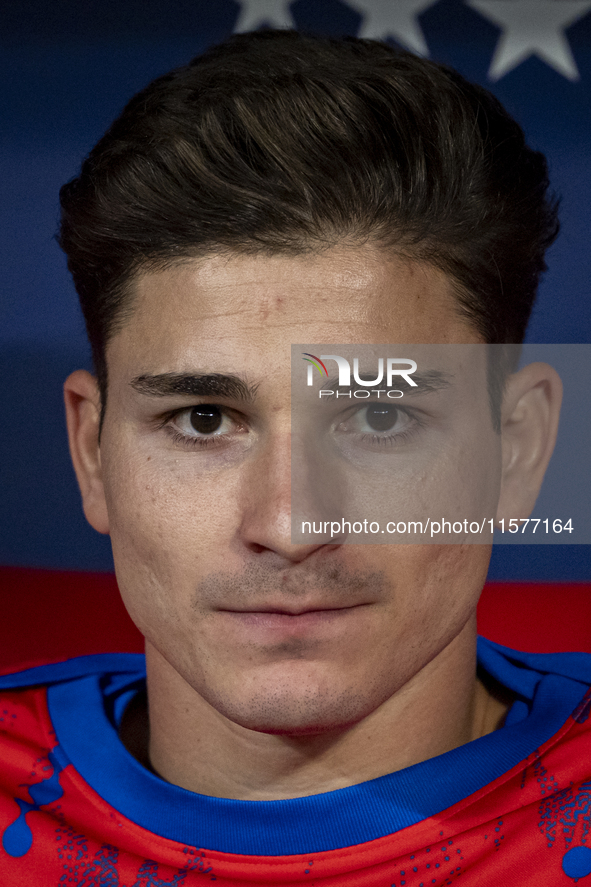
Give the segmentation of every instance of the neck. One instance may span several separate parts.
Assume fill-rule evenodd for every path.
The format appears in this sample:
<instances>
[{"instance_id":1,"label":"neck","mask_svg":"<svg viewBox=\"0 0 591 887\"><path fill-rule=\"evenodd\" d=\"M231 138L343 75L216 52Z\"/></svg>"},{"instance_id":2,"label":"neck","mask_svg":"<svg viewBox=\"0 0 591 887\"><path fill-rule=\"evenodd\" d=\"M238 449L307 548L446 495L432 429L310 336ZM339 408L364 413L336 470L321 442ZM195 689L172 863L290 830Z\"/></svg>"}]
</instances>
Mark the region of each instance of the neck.
<instances>
[{"instance_id":1,"label":"neck","mask_svg":"<svg viewBox=\"0 0 591 887\"><path fill-rule=\"evenodd\" d=\"M353 785L412 765L445 752L496 729L507 710L507 701L476 678L476 627L470 621L460 634L396 693L365 718L351 727L309 736L271 735L244 728L223 716L204 699L148 643L147 652L149 711L149 742L145 707L140 703L130 707L122 724L121 739L139 760L169 782L205 795L244 800L273 800L317 794Z\"/></svg>"}]
</instances>

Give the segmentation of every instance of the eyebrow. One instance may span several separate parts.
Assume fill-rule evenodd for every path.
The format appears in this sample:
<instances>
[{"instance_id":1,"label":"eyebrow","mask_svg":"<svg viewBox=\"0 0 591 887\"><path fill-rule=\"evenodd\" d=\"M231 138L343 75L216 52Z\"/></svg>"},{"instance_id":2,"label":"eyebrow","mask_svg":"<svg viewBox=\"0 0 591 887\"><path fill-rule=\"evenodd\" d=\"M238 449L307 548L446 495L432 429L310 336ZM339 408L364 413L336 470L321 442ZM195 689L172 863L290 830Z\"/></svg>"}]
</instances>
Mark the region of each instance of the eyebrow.
<instances>
[{"instance_id":1,"label":"eyebrow","mask_svg":"<svg viewBox=\"0 0 591 887\"><path fill-rule=\"evenodd\" d=\"M144 374L133 379L129 384L139 393L155 397L164 397L176 395L183 395L201 397L217 397L250 403L255 399L258 388L257 384L249 384L237 375L217 373L163 373L154 375Z\"/></svg>"},{"instance_id":2,"label":"eyebrow","mask_svg":"<svg viewBox=\"0 0 591 887\"><path fill-rule=\"evenodd\" d=\"M416 372L411 375L413 379L417 384L417 388L404 383L404 391L407 396L422 394L426 392L441 390L447 388L452 384L453 374L437 370L430 370L423 372ZM373 390L368 386L361 386L354 382L349 386L342 386L338 384L338 376L326 382L328 388L335 391L344 392L359 390ZM404 380L400 379L400 383L393 381L392 385L388 388L383 381L376 385L376 390L396 390L396 384L402 386ZM360 372L359 377L372 379L372 374Z\"/></svg>"}]
</instances>

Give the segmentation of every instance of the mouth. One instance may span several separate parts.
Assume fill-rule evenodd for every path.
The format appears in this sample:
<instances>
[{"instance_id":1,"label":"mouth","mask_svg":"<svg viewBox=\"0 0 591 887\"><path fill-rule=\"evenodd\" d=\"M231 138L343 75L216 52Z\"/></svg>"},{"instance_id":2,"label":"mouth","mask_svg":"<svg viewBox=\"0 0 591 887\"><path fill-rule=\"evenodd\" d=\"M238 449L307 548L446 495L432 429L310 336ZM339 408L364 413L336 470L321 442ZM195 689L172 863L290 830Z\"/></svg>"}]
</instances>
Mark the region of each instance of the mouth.
<instances>
[{"instance_id":1,"label":"mouth","mask_svg":"<svg viewBox=\"0 0 591 887\"><path fill-rule=\"evenodd\" d=\"M360 604L342 605L310 605L295 607L283 605L281 606L263 605L259 607L250 607L247 609L240 609L222 608L223 612L231 613L239 615L246 615L250 614L259 615L281 615L289 617L298 617L310 614L319 613L336 613L355 609L366 604Z\"/></svg>"},{"instance_id":2,"label":"mouth","mask_svg":"<svg viewBox=\"0 0 591 887\"><path fill-rule=\"evenodd\" d=\"M237 627L245 631L270 632L275 636L277 632L285 632L301 636L322 630L335 629L339 625L346 625L356 612L367 606L363 604L329 607L325 606L287 607L265 606L243 610L226 610L222 611L229 621Z\"/></svg>"}]
</instances>

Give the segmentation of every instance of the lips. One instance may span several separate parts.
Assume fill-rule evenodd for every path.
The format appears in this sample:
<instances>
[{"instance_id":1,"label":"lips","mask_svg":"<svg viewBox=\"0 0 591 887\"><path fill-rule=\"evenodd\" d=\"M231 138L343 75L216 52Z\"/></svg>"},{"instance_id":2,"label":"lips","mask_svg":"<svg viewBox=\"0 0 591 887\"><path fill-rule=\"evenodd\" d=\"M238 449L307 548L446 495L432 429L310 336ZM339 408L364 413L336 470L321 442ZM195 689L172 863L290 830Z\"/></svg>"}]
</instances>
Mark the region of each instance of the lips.
<instances>
[{"instance_id":1,"label":"lips","mask_svg":"<svg viewBox=\"0 0 591 887\"><path fill-rule=\"evenodd\" d=\"M259 609L218 611L226 618L228 627L233 626L240 638L257 638L261 641L265 638L277 640L280 636L291 637L324 637L332 635L336 631L340 631L339 626L345 627L356 612L365 606L361 605L333 607L308 607L301 609L268 606Z\"/></svg>"},{"instance_id":2,"label":"lips","mask_svg":"<svg viewBox=\"0 0 591 887\"><path fill-rule=\"evenodd\" d=\"M283 615L290 617L297 617L312 613L328 613L354 609L365 604L354 604L352 605L337 606L317 605L309 605L302 607L274 606L248 607L250 608L242 610L221 608L225 612L234 613L240 615L254 614Z\"/></svg>"},{"instance_id":3,"label":"lips","mask_svg":"<svg viewBox=\"0 0 591 887\"><path fill-rule=\"evenodd\" d=\"M348 610L382 601L389 591L389 585L382 573L374 571L361 571L348 567L336 559L319 559L314 568L297 565L277 569L259 561L250 561L239 571L213 573L203 579L194 591L193 606L197 611L234 614L247 613L283 614L287 616L300 616L308 612Z\"/></svg>"}]
</instances>

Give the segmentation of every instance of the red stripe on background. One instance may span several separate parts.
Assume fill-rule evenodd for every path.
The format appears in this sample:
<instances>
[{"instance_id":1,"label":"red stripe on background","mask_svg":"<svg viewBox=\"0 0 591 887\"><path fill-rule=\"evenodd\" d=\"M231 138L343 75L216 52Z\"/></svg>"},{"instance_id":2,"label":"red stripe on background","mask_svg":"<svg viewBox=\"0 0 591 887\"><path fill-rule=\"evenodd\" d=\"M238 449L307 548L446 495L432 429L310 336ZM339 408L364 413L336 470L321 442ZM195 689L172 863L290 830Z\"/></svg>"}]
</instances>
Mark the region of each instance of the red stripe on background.
<instances>
[{"instance_id":1,"label":"red stripe on background","mask_svg":"<svg viewBox=\"0 0 591 887\"><path fill-rule=\"evenodd\" d=\"M0 669L5 670L18 666L59 660L85 654L111 652L140 652L143 648L142 637L131 621L120 599L113 574L45 570L0 566L0 593L2 601ZM492 583L485 587L478 609L479 633L501 644L530 652L560 652L572 650L591 652L591 583Z\"/></svg>"},{"instance_id":2,"label":"red stripe on background","mask_svg":"<svg viewBox=\"0 0 591 887\"><path fill-rule=\"evenodd\" d=\"M7 567L0 567L0 593L2 612L0 624L0 667L4 670L16 663L36 664L47 661L56 661L84 654L111 652L143 652L143 638L129 617L121 601L114 575L106 573L74 572Z\"/></svg>"}]
</instances>

